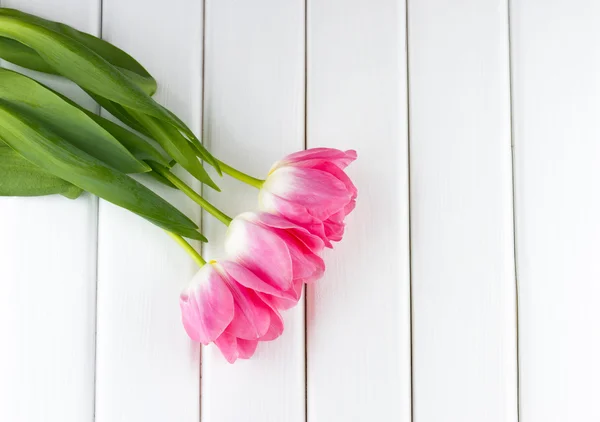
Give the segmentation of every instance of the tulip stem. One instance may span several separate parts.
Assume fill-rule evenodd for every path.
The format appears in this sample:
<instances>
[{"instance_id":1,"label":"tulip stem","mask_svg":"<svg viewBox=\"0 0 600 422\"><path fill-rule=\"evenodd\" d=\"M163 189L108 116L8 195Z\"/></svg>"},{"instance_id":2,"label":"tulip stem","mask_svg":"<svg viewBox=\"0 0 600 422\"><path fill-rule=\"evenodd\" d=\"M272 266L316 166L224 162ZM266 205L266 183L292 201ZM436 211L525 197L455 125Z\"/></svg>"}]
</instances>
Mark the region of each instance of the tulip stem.
<instances>
[{"instance_id":1,"label":"tulip stem","mask_svg":"<svg viewBox=\"0 0 600 422\"><path fill-rule=\"evenodd\" d=\"M236 179L240 181L256 188L261 189L265 181L257 178L255 178L234 168L219 160L217 160L223 172Z\"/></svg>"},{"instance_id":2,"label":"tulip stem","mask_svg":"<svg viewBox=\"0 0 600 422\"><path fill-rule=\"evenodd\" d=\"M166 168L161 168L158 166L152 166L155 171L163 176L195 202L228 227L232 220L233 219L224 213L196 192L184 182Z\"/></svg>"},{"instance_id":3,"label":"tulip stem","mask_svg":"<svg viewBox=\"0 0 600 422\"><path fill-rule=\"evenodd\" d=\"M171 232L166 231L168 235L174 239L190 256L197 264L201 267L207 263L200 254L181 236Z\"/></svg>"}]
</instances>

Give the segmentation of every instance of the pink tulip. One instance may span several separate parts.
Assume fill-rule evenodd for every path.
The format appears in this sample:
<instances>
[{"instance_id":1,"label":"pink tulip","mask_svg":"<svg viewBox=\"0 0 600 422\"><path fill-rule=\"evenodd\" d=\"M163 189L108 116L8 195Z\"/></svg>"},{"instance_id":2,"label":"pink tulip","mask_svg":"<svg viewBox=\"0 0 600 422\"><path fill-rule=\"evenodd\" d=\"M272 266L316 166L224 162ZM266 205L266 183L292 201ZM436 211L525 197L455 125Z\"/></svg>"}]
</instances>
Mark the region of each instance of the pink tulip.
<instances>
[{"instance_id":1,"label":"pink tulip","mask_svg":"<svg viewBox=\"0 0 600 422\"><path fill-rule=\"evenodd\" d=\"M225 261L221 263L212 262L203 266L180 297L180 303L183 325L190 338L205 345L214 342L229 362L233 363L237 359L249 359L254 353L259 341L270 341L280 336L283 331L283 321L279 313L270 301L263 298L275 298L293 300L291 294L279 291L263 281L248 269L232 261Z\"/></svg>"},{"instance_id":2,"label":"pink tulip","mask_svg":"<svg viewBox=\"0 0 600 422\"><path fill-rule=\"evenodd\" d=\"M341 241L345 227L344 218L354 209L357 196L357 189L343 170L358 157L355 150L345 151L327 148L315 148L290 154L274 165L260 191L259 200L261 210L280 215L320 237L327 247L332 247L332 241Z\"/></svg>"},{"instance_id":3,"label":"pink tulip","mask_svg":"<svg viewBox=\"0 0 600 422\"><path fill-rule=\"evenodd\" d=\"M278 292L274 294L261 290L265 294L291 303L284 308L277 306L278 300L268 302L276 308L287 309L299 300L303 283L309 283L315 281L323 275L325 268L324 262L319 255L324 247L323 241L304 228L299 226L280 216L267 213L243 213L233 219L229 227L225 241L225 249L230 257L254 273Z\"/></svg>"}]
</instances>

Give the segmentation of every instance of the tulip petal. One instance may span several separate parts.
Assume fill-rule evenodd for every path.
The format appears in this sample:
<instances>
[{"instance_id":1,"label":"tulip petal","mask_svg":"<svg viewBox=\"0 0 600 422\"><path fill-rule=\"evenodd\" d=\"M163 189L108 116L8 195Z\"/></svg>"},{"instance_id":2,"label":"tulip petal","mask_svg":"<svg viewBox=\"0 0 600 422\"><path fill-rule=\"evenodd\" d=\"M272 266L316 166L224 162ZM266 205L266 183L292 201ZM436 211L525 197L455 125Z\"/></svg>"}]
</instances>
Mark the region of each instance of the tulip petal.
<instances>
[{"instance_id":1,"label":"tulip petal","mask_svg":"<svg viewBox=\"0 0 600 422\"><path fill-rule=\"evenodd\" d=\"M248 340L256 340L263 336L268 330L270 323L270 310L261 298L253 290L247 289L234 281L228 284L234 299L235 308L234 316L226 331L230 334L236 337Z\"/></svg>"},{"instance_id":2,"label":"tulip petal","mask_svg":"<svg viewBox=\"0 0 600 422\"><path fill-rule=\"evenodd\" d=\"M312 168L326 172L334 176L344 184L346 188L351 194L352 199L355 199L357 197L358 191L356 187L352 181L349 177L343 170L331 163L324 162L318 164Z\"/></svg>"},{"instance_id":3,"label":"tulip petal","mask_svg":"<svg viewBox=\"0 0 600 422\"><path fill-rule=\"evenodd\" d=\"M332 248L332 244L326 237L322 221L311 215L305 207L299 204L294 203L268 192L263 189L259 194L259 201L260 209L269 213L277 213L294 223L306 229L308 232L317 236L323 241L326 247Z\"/></svg>"},{"instance_id":4,"label":"tulip petal","mask_svg":"<svg viewBox=\"0 0 600 422\"><path fill-rule=\"evenodd\" d=\"M237 338L237 342L238 354L240 359L247 359L251 358L254 354L257 348L258 344L258 340L246 340Z\"/></svg>"},{"instance_id":5,"label":"tulip petal","mask_svg":"<svg viewBox=\"0 0 600 422\"><path fill-rule=\"evenodd\" d=\"M206 265L198 271L188 288L180 295L180 304L183 325L187 333L192 340L207 344L216 339L223 332L233 319L234 313L234 303L232 294L220 275L216 272L212 265Z\"/></svg>"},{"instance_id":6,"label":"tulip petal","mask_svg":"<svg viewBox=\"0 0 600 422\"><path fill-rule=\"evenodd\" d=\"M215 340L215 344L219 349L227 361L232 364L238 359L250 359L254 354L258 344L258 340L246 340L238 338L225 331L219 338Z\"/></svg>"},{"instance_id":7,"label":"tulip petal","mask_svg":"<svg viewBox=\"0 0 600 422\"><path fill-rule=\"evenodd\" d=\"M327 161L331 162L340 168L344 169L357 158L357 154L355 150L342 151L340 150L329 148L313 148L303 151L298 151L287 156L282 160L277 163L277 168L283 165L288 165L297 166L302 164L307 161Z\"/></svg>"},{"instance_id":8,"label":"tulip petal","mask_svg":"<svg viewBox=\"0 0 600 422\"><path fill-rule=\"evenodd\" d=\"M265 294L259 293L259 295L272 309L281 310L287 310L292 308L297 305L302 295L302 291L304 283L300 280L294 282L294 286L290 289L289 293L295 298L292 299L282 298Z\"/></svg>"},{"instance_id":9,"label":"tulip petal","mask_svg":"<svg viewBox=\"0 0 600 422\"><path fill-rule=\"evenodd\" d=\"M235 262L229 261L225 261L221 263L221 265L224 271L233 279L246 288L280 297L288 297L289 299L293 299L292 295L286 291L282 291L272 286L264 281L247 268Z\"/></svg>"},{"instance_id":10,"label":"tulip petal","mask_svg":"<svg viewBox=\"0 0 600 422\"><path fill-rule=\"evenodd\" d=\"M225 241L225 249L228 254L263 280L282 291L288 290L292 284L292 262L288 248L285 242L273 231L246 220L246 218L253 218L253 214L245 213L235 218L230 224Z\"/></svg>"},{"instance_id":11,"label":"tulip petal","mask_svg":"<svg viewBox=\"0 0 600 422\"><path fill-rule=\"evenodd\" d=\"M226 331L217 338L214 342L221 352L227 361L232 364L236 361L239 356L239 354L236 337L230 334Z\"/></svg>"},{"instance_id":12,"label":"tulip petal","mask_svg":"<svg viewBox=\"0 0 600 422\"><path fill-rule=\"evenodd\" d=\"M271 341L276 339L281 336L284 330L284 323L283 319L277 310L273 308L271 316L271 323L268 330L260 339L260 341Z\"/></svg>"},{"instance_id":13,"label":"tulip petal","mask_svg":"<svg viewBox=\"0 0 600 422\"><path fill-rule=\"evenodd\" d=\"M289 201L300 204L306 207L310 214L319 219L323 220L344 207L352 199L352 193L347 190L345 184L330 173L321 170L290 167L283 167L272 173L263 185L263 189Z\"/></svg>"},{"instance_id":14,"label":"tulip petal","mask_svg":"<svg viewBox=\"0 0 600 422\"><path fill-rule=\"evenodd\" d=\"M280 234L284 231L290 234L312 252L315 253L320 253L324 248L324 241L318 236L313 234L307 229L294 223L289 220L278 215L262 212L264 213L257 213L258 221L265 225L273 228L280 229L278 232Z\"/></svg>"}]
</instances>

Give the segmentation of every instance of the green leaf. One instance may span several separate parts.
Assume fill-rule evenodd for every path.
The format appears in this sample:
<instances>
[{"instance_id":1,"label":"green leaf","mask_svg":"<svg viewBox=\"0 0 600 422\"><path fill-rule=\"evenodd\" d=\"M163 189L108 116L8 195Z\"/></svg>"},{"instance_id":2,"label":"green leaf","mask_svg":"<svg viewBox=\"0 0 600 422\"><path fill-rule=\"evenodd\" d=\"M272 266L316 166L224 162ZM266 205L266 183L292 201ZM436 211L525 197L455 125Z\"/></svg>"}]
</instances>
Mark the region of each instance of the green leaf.
<instances>
[{"instance_id":1,"label":"green leaf","mask_svg":"<svg viewBox=\"0 0 600 422\"><path fill-rule=\"evenodd\" d=\"M5 144L0 141L0 196L15 196L19 197L42 196L56 194L60 194L68 198L73 199L77 198L82 193L81 189L59 178L54 176L29 162Z\"/></svg>"},{"instance_id":2,"label":"green leaf","mask_svg":"<svg viewBox=\"0 0 600 422\"><path fill-rule=\"evenodd\" d=\"M154 128L147 126L148 120L134 117L135 113L122 106L95 94L87 92L94 100L115 117L128 126L149 137L153 136L151 133ZM215 168L220 176L222 174L218 160L210 154L210 153L198 139L194 136L184 136L180 134L178 138L184 137L185 140L191 143L193 153L204 160ZM163 127L169 125L163 121L159 121L155 123ZM171 129L165 128L170 133L174 133ZM156 126L153 122L152 126Z\"/></svg>"},{"instance_id":3,"label":"green leaf","mask_svg":"<svg viewBox=\"0 0 600 422\"><path fill-rule=\"evenodd\" d=\"M120 125L88 111L90 117L94 120L107 131L113 135L125 148L139 160L148 161L153 161L164 165L168 165L168 160L153 146L147 141L141 137Z\"/></svg>"},{"instance_id":4,"label":"green leaf","mask_svg":"<svg viewBox=\"0 0 600 422\"><path fill-rule=\"evenodd\" d=\"M32 79L18 73L5 69L0 69L0 98L12 104L20 113L29 115L41 122L75 146L112 167L125 173L137 173L146 172L151 169L144 163L138 160L112 135L87 114L50 90Z\"/></svg>"},{"instance_id":5,"label":"green leaf","mask_svg":"<svg viewBox=\"0 0 600 422\"><path fill-rule=\"evenodd\" d=\"M113 102L93 93L88 91L85 92L96 101L100 106L106 110L113 116L131 128L151 138L151 136L147 129L134 119L128 112L124 107L119 104Z\"/></svg>"},{"instance_id":6,"label":"green leaf","mask_svg":"<svg viewBox=\"0 0 600 422\"><path fill-rule=\"evenodd\" d=\"M0 14L17 18L65 35L81 43L117 68L128 77L145 92L149 95L153 95L156 91L157 86L155 80L139 62L119 48L97 37L77 30L67 25L51 21L13 9L0 8ZM0 56L10 62L27 68L48 73L58 74L56 70L51 66L33 49L21 43L4 38L0 40Z\"/></svg>"},{"instance_id":7,"label":"green leaf","mask_svg":"<svg viewBox=\"0 0 600 422\"><path fill-rule=\"evenodd\" d=\"M130 114L139 122L145 126L153 138L167 153L171 157L198 180L210 186L215 190L220 191L219 187L214 183L198 159L192 146L188 141L177 129L158 120L140 113L130 110Z\"/></svg>"},{"instance_id":8,"label":"green leaf","mask_svg":"<svg viewBox=\"0 0 600 422\"><path fill-rule=\"evenodd\" d=\"M120 70L76 39L26 20L0 13L0 35L21 42L34 50L52 67L62 75L72 80L86 90L129 108L165 121L175 126L187 134L192 134L191 130L172 114L158 104L145 92Z\"/></svg>"},{"instance_id":9,"label":"green leaf","mask_svg":"<svg viewBox=\"0 0 600 422\"><path fill-rule=\"evenodd\" d=\"M67 181L80 188L139 215L168 231L197 240L206 240L197 230L198 226L173 206L147 188L128 176L106 166L100 161L80 150L54 132L27 115L22 115L8 102L0 100L0 136L8 145L33 164L61 179Z\"/></svg>"},{"instance_id":10,"label":"green leaf","mask_svg":"<svg viewBox=\"0 0 600 422\"><path fill-rule=\"evenodd\" d=\"M10 9L0 9L0 35L19 42L33 50L52 68L62 75L70 79L95 96L96 100L110 112L126 124L142 133L147 134L147 127L137 119L128 117L130 111L151 116L177 128L193 145L193 152L215 168L221 174L219 163L203 146L191 130L174 114L158 104L137 84L130 78L132 72L141 71L130 64L129 69L118 65L125 65L119 60L108 60L102 55L105 50L121 52L125 58L130 58L126 54L107 43L88 34L81 33L67 26L32 16Z\"/></svg>"},{"instance_id":11,"label":"green leaf","mask_svg":"<svg viewBox=\"0 0 600 422\"><path fill-rule=\"evenodd\" d=\"M153 161L168 166L168 161L151 143L124 127L92 112L86 109L65 96L49 88L47 88L65 101L80 110L93 120L110 134L135 157L139 160L148 161Z\"/></svg>"},{"instance_id":12,"label":"green leaf","mask_svg":"<svg viewBox=\"0 0 600 422\"><path fill-rule=\"evenodd\" d=\"M177 189L177 187L162 175L154 171L152 171L148 173L145 173L156 181L169 187L175 189Z\"/></svg>"},{"instance_id":13,"label":"green leaf","mask_svg":"<svg viewBox=\"0 0 600 422\"><path fill-rule=\"evenodd\" d=\"M58 75L58 73L39 56L35 51L19 42L5 37L0 37L0 58L17 65L29 69L50 74L54 74Z\"/></svg>"}]
</instances>

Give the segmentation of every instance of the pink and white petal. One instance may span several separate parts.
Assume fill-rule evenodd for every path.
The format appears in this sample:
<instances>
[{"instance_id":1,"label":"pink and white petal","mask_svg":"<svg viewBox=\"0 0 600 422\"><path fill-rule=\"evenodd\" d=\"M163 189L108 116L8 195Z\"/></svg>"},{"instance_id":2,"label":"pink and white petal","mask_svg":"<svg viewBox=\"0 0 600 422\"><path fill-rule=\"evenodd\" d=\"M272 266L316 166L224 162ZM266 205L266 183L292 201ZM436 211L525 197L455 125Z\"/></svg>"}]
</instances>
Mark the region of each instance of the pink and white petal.
<instances>
[{"instance_id":1,"label":"pink and white petal","mask_svg":"<svg viewBox=\"0 0 600 422\"><path fill-rule=\"evenodd\" d=\"M342 169L346 167L357 158L357 153L353 150L345 151L329 148L313 148L307 150L294 153L287 156L279 162L279 166L286 165L290 165L297 166L302 164L307 161L328 161L333 163Z\"/></svg>"},{"instance_id":2,"label":"pink and white petal","mask_svg":"<svg viewBox=\"0 0 600 422\"><path fill-rule=\"evenodd\" d=\"M258 340L251 340L237 339L238 355L240 359L250 359L254 354L257 348L258 344Z\"/></svg>"},{"instance_id":3,"label":"pink and white petal","mask_svg":"<svg viewBox=\"0 0 600 422\"><path fill-rule=\"evenodd\" d=\"M224 271L233 279L238 283L247 288L257 291L280 297L286 297L292 299L289 292L286 290L280 290L264 281L250 270L242 265L232 261L222 261L220 264Z\"/></svg>"},{"instance_id":4,"label":"pink and white petal","mask_svg":"<svg viewBox=\"0 0 600 422\"><path fill-rule=\"evenodd\" d=\"M258 295L257 293L238 284L234 281L229 285L234 299L235 307L233 319L227 328L227 332L236 337L248 340L256 340L263 336L267 331L271 322L270 319L270 309Z\"/></svg>"},{"instance_id":5,"label":"pink and white petal","mask_svg":"<svg viewBox=\"0 0 600 422\"><path fill-rule=\"evenodd\" d=\"M324 248L324 241L318 236L313 234L306 228L294 223L283 216L269 213L262 212L256 214L259 222L263 225L273 228L278 229L277 233L281 236L283 232L288 233L294 237L293 243L299 242L314 253L320 253ZM289 236L282 236L286 242L286 243L290 241Z\"/></svg>"},{"instance_id":6,"label":"pink and white petal","mask_svg":"<svg viewBox=\"0 0 600 422\"><path fill-rule=\"evenodd\" d=\"M218 337L214 342L221 352L227 361L232 364L238 359L239 355L237 341L236 337L232 335L226 331Z\"/></svg>"},{"instance_id":7,"label":"pink and white petal","mask_svg":"<svg viewBox=\"0 0 600 422\"><path fill-rule=\"evenodd\" d=\"M344 213L346 216L348 215L355 209L356 205L356 199L352 199L346 206L344 209Z\"/></svg>"},{"instance_id":8,"label":"pink and white petal","mask_svg":"<svg viewBox=\"0 0 600 422\"><path fill-rule=\"evenodd\" d=\"M302 243L297 240L297 239L287 232L282 232L281 234L282 238L286 239L292 260L293 264L293 274L294 280L301 280L306 283L314 281L322 277L325 269L324 261L317 254L313 253Z\"/></svg>"},{"instance_id":9,"label":"pink and white petal","mask_svg":"<svg viewBox=\"0 0 600 422\"><path fill-rule=\"evenodd\" d=\"M274 231L262 227L244 218L254 218L254 213L250 216L241 215L235 218L230 225L225 240L225 250L232 258L250 270L264 281L281 291L289 290L292 283L292 264L290 255L286 244Z\"/></svg>"},{"instance_id":10,"label":"pink and white petal","mask_svg":"<svg viewBox=\"0 0 600 422\"><path fill-rule=\"evenodd\" d=\"M283 319L280 314L276 309L273 309L271 316L271 323L268 330L259 340L262 341L271 341L276 339L281 336L284 330L284 323Z\"/></svg>"},{"instance_id":11,"label":"pink and white petal","mask_svg":"<svg viewBox=\"0 0 600 422\"><path fill-rule=\"evenodd\" d=\"M264 211L273 215L280 215L294 224L303 228L311 234L321 239L326 247L331 248L332 244L327 239L325 235L323 224L321 220L311 215L305 207L299 204L296 204L262 189L259 195L259 208Z\"/></svg>"},{"instance_id":12,"label":"pink and white petal","mask_svg":"<svg viewBox=\"0 0 600 422\"><path fill-rule=\"evenodd\" d=\"M310 214L317 218L322 220L341 209L351 200L352 194L346 189L346 185L336 177L324 171L312 169L289 167L283 167L272 173L265 182L263 189L290 202L299 204L305 207Z\"/></svg>"},{"instance_id":13,"label":"pink and white petal","mask_svg":"<svg viewBox=\"0 0 600 422\"><path fill-rule=\"evenodd\" d=\"M345 184L347 190L351 193L351 196L354 200L357 196L358 190L350 178L343 170L331 163L323 162L313 168L329 173L334 176L339 180Z\"/></svg>"},{"instance_id":14,"label":"pink and white petal","mask_svg":"<svg viewBox=\"0 0 600 422\"><path fill-rule=\"evenodd\" d=\"M217 338L226 328L233 319L234 309L233 296L222 278L212 265L206 265L198 271L188 288L180 296L180 306L184 328L191 339L204 344L208 344Z\"/></svg>"},{"instance_id":15,"label":"pink and white petal","mask_svg":"<svg viewBox=\"0 0 600 422\"><path fill-rule=\"evenodd\" d=\"M294 285L290 291L294 299L281 298L265 294L259 293L259 296L270 306L274 309L281 310L287 310L292 308L297 305L302 295L302 291L304 283L300 280L295 281Z\"/></svg>"},{"instance_id":16,"label":"pink and white petal","mask_svg":"<svg viewBox=\"0 0 600 422\"><path fill-rule=\"evenodd\" d=\"M338 242L342 240L345 230L345 224L329 220L324 221L325 232L328 238L332 241Z\"/></svg>"}]
</instances>

